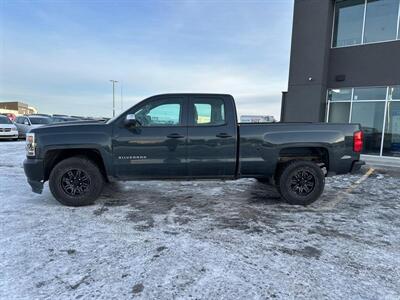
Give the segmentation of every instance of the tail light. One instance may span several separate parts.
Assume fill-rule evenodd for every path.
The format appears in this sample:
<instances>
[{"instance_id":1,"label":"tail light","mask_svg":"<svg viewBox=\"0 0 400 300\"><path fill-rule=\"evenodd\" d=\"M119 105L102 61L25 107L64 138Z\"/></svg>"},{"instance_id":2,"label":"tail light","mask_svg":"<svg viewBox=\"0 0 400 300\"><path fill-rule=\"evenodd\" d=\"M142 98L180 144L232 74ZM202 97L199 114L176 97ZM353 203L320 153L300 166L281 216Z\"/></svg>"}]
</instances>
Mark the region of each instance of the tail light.
<instances>
[{"instance_id":1,"label":"tail light","mask_svg":"<svg viewBox=\"0 0 400 300\"><path fill-rule=\"evenodd\" d=\"M354 133L353 138L353 151L359 153L363 150L364 135L362 131L358 131Z\"/></svg>"}]
</instances>

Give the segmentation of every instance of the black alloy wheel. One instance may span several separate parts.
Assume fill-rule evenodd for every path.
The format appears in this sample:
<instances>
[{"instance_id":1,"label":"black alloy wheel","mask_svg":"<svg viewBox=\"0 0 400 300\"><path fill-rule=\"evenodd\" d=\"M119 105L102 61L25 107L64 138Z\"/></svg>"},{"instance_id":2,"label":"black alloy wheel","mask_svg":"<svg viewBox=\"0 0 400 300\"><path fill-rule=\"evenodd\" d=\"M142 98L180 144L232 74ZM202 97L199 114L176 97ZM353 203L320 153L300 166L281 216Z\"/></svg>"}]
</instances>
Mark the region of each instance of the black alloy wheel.
<instances>
[{"instance_id":1,"label":"black alloy wheel","mask_svg":"<svg viewBox=\"0 0 400 300\"><path fill-rule=\"evenodd\" d=\"M290 187L292 191L301 196L306 196L308 195L314 190L315 186L315 179L314 175L310 172L305 170L300 170L296 172L292 176L291 180Z\"/></svg>"},{"instance_id":2,"label":"black alloy wheel","mask_svg":"<svg viewBox=\"0 0 400 300\"><path fill-rule=\"evenodd\" d=\"M318 199L323 192L325 184L325 175L318 164L316 162L301 160L293 160L282 166L278 172L276 181L278 190L285 201L291 204L300 205L309 205Z\"/></svg>"},{"instance_id":3,"label":"black alloy wheel","mask_svg":"<svg viewBox=\"0 0 400 300\"><path fill-rule=\"evenodd\" d=\"M51 170L49 178L49 184L50 190L54 197L61 203L68 206L81 206L90 205L94 203L96 199L100 196L104 185L104 177L98 165L87 157L81 156L75 156L62 160Z\"/></svg>"},{"instance_id":4,"label":"black alloy wheel","mask_svg":"<svg viewBox=\"0 0 400 300\"><path fill-rule=\"evenodd\" d=\"M69 195L72 196L78 196L82 195L88 191L90 186L90 179L86 173L85 171L78 169L72 169L67 172L61 177L61 186L64 192Z\"/></svg>"}]
</instances>

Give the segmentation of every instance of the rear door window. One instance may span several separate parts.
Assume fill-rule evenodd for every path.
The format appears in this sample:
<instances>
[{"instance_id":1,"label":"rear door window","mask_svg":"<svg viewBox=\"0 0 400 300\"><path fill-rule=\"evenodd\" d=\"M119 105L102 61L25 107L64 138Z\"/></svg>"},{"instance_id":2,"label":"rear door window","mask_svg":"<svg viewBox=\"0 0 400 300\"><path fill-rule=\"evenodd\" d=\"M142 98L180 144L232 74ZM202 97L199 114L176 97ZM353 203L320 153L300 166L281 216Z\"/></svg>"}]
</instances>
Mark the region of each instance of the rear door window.
<instances>
[{"instance_id":1,"label":"rear door window","mask_svg":"<svg viewBox=\"0 0 400 300\"><path fill-rule=\"evenodd\" d=\"M192 106L191 123L196 126L202 126L206 125L213 126L221 125L225 124L225 107L223 99L214 98L216 99L210 98L205 99L193 99Z\"/></svg>"}]
</instances>

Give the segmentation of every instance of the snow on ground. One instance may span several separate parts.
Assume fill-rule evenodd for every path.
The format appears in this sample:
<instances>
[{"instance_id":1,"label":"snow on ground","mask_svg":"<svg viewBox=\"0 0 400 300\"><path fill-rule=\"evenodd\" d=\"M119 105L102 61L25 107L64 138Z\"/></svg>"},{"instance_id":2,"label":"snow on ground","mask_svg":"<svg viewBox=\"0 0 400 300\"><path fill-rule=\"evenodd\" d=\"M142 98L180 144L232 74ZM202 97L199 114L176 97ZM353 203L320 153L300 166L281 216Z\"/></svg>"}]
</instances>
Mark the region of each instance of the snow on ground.
<instances>
[{"instance_id":1,"label":"snow on ground","mask_svg":"<svg viewBox=\"0 0 400 300\"><path fill-rule=\"evenodd\" d=\"M61 205L51 197L47 184L42 195L32 194L23 173L24 142L1 142L0 150L0 299L122 299L126 298L235 299L293 298L364 299L400 299L400 175L393 172L377 171L361 184L349 189L363 174L328 178L325 192L319 201L307 208L283 204L274 189L250 179L224 182L213 181L191 182L135 182L110 184L96 205L82 208L70 208Z\"/></svg>"}]
</instances>

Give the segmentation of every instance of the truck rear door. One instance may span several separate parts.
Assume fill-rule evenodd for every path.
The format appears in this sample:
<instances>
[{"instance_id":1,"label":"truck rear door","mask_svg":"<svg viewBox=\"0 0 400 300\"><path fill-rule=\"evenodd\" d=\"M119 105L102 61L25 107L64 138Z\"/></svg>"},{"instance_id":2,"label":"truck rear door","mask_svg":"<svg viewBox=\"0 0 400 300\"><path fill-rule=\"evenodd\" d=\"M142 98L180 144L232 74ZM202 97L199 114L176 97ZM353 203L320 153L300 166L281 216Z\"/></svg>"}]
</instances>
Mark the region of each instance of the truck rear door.
<instances>
[{"instance_id":1,"label":"truck rear door","mask_svg":"<svg viewBox=\"0 0 400 300\"><path fill-rule=\"evenodd\" d=\"M233 100L219 95L192 95L189 101L188 128L188 142L187 146L188 160L188 176L195 178L218 178L225 177L230 178L235 176L236 168L237 136L236 115Z\"/></svg>"}]
</instances>

